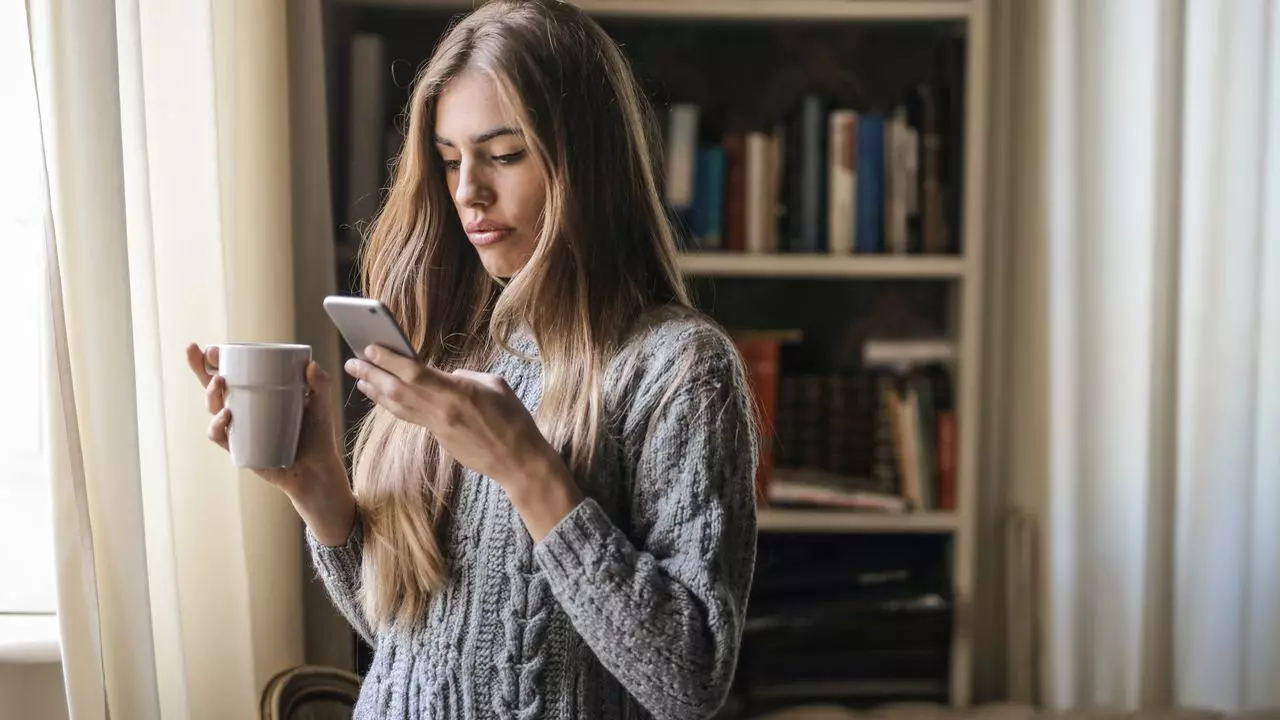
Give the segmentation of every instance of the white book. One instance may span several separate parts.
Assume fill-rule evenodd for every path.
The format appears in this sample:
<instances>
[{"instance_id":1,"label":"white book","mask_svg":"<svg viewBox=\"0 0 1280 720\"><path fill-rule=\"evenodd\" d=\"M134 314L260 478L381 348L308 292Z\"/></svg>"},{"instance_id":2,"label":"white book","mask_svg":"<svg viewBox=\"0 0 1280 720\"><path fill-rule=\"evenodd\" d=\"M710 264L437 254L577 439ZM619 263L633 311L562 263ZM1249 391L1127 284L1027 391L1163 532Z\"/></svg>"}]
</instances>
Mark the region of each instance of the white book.
<instances>
[{"instance_id":1,"label":"white book","mask_svg":"<svg viewBox=\"0 0 1280 720\"><path fill-rule=\"evenodd\" d=\"M863 347L863 363L867 366L907 367L935 363L947 363L954 360L956 348L954 342L944 339L921 339L917 340L867 340Z\"/></svg>"},{"instance_id":2,"label":"white book","mask_svg":"<svg viewBox=\"0 0 1280 720\"><path fill-rule=\"evenodd\" d=\"M901 450L902 494L916 509L927 510L925 499L919 459L919 434L920 430L918 408L918 397L914 387L908 387L899 402L902 436Z\"/></svg>"},{"instance_id":3,"label":"white book","mask_svg":"<svg viewBox=\"0 0 1280 720\"><path fill-rule=\"evenodd\" d=\"M899 107L886 125L885 147L886 151L885 173L886 177L886 204L885 221L886 251L893 254L905 254L907 250L907 209L908 175L906 151L909 130L904 109Z\"/></svg>"},{"instance_id":4,"label":"white book","mask_svg":"<svg viewBox=\"0 0 1280 720\"><path fill-rule=\"evenodd\" d=\"M775 201L771 193L771 181L772 149L769 135L761 132L750 132L745 137L745 158L746 188L745 203L747 214L745 241L745 251L749 253L767 253L770 228L775 216Z\"/></svg>"},{"instance_id":5,"label":"white book","mask_svg":"<svg viewBox=\"0 0 1280 720\"><path fill-rule=\"evenodd\" d=\"M374 216L378 208L386 164L385 84L384 79L389 67L386 58L385 42L380 35L363 33L352 37L350 49L350 76L347 175L347 197L346 220L350 224L360 227Z\"/></svg>"},{"instance_id":6,"label":"white book","mask_svg":"<svg viewBox=\"0 0 1280 720\"><path fill-rule=\"evenodd\" d=\"M829 252L834 255L851 254L854 249L856 220L856 130L857 114L851 110L836 110L829 113L828 244Z\"/></svg>"},{"instance_id":7,"label":"white book","mask_svg":"<svg viewBox=\"0 0 1280 720\"><path fill-rule=\"evenodd\" d=\"M678 103L671 106L668 118L666 183L666 202L670 207L681 210L691 208L694 200L694 195L699 107L692 104Z\"/></svg>"}]
</instances>

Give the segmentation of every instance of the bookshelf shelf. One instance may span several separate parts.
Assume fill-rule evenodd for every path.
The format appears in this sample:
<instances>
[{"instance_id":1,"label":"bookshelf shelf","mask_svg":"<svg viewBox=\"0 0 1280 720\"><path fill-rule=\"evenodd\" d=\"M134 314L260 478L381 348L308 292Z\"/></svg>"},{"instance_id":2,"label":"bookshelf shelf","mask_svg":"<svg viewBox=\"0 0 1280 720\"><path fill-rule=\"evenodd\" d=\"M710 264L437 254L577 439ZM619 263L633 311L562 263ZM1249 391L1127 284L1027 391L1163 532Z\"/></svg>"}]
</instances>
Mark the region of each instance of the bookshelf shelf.
<instances>
[{"instance_id":1,"label":"bookshelf shelf","mask_svg":"<svg viewBox=\"0 0 1280 720\"><path fill-rule=\"evenodd\" d=\"M796 509L762 509L758 515L758 532L765 533L878 533L884 532L905 533L951 533L957 528L958 522L954 513L946 512L911 513L904 514Z\"/></svg>"},{"instance_id":2,"label":"bookshelf shelf","mask_svg":"<svg viewBox=\"0 0 1280 720\"><path fill-rule=\"evenodd\" d=\"M935 256L835 256L827 254L782 253L770 254L721 253L686 253L679 259L683 274L694 276L769 277L886 278L961 279L966 273L965 259L959 257Z\"/></svg>"},{"instance_id":3,"label":"bookshelf shelf","mask_svg":"<svg viewBox=\"0 0 1280 720\"><path fill-rule=\"evenodd\" d=\"M696 3L685 0L578 0L575 4L599 16L686 19L732 19L736 20L767 19L788 20L902 20L933 21L941 19L961 20L970 17L971 3L967 0L702 0ZM473 0L339 0L338 4L353 7L415 9L468 10L474 6Z\"/></svg>"}]
</instances>

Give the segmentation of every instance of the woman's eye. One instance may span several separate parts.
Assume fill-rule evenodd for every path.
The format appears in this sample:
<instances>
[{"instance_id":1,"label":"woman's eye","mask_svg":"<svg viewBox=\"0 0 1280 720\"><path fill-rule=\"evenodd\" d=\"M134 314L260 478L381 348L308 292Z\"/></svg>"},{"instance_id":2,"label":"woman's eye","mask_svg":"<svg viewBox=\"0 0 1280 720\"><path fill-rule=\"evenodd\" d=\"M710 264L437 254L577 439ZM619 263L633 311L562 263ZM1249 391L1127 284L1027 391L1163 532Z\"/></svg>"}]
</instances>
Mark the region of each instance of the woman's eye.
<instances>
[{"instance_id":1,"label":"woman's eye","mask_svg":"<svg viewBox=\"0 0 1280 720\"><path fill-rule=\"evenodd\" d=\"M500 164L512 164L519 161L525 154L524 149L517 152L494 156L493 159Z\"/></svg>"},{"instance_id":2,"label":"woman's eye","mask_svg":"<svg viewBox=\"0 0 1280 720\"><path fill-rule=\"evenodd\" d=\"M450 160L446 159L444 162L445 169L449 172L455 172L460 169L461 164L461 160Z\"/></svg>"}]
</instances>

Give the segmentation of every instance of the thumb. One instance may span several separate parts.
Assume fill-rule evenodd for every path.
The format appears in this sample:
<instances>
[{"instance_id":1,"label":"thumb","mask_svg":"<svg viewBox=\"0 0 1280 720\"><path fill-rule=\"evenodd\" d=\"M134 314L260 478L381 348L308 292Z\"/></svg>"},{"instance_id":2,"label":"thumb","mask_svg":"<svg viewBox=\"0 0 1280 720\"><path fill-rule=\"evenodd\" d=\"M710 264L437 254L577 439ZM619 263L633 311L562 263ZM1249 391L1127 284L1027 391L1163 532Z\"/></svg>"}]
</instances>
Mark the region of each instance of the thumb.
<instances>
[{"instance_id":1,"label":"thumb","mask_svg":"<svg viewBox=\"0 0 1280 720\"><path fill-rule=\"evenodd\" d=\"M310 393L306 401L308 422L317 423L317 427L331 427L334 423L330 391L332 384L332 377L320 367L318 363L312 361L307 367L305 374Z\"/></svg>"},{"instance_id":2,"label":"thumb","mask_svg":"<svg viewBox=\"0 0 1280 720\"><path fill-rule=\"evenodd\" d=\"M322 369L318 363L311 361L306 368L306 381L312 395L312 402L319 401L327 405L329 401L328 395L332 384L332 377Z\"/></svg>"}]
</instances>

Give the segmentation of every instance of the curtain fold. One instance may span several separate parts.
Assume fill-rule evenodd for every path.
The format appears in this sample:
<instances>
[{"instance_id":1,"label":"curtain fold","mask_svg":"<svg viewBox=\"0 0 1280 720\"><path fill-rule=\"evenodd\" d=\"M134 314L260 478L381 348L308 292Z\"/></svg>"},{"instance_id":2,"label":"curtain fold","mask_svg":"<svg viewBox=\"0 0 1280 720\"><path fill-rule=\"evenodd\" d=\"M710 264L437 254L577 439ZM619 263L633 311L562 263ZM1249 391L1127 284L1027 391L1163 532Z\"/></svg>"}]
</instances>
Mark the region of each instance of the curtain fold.
<instances>
[{"instance_id":1,"label":"curtain fold","mask_svg":"<svg viewBox=\"0 0 1280 720\"><path fill-rule=\"evenodd\" d=\"M72 718L254 717L259 691L273 673L302 662L301 525L283 495L230 465L225 454L206 440L203 394L184 363L187 342L290 341L294 338L285 12L284 1L172 3L156 0L27 0L50 201L49 256L52 368L55 524L64 669Z\"/></svg>"},{"instance_id":2,"label":"curtain fold","mask_svg":"<svg viewBox=\"0 0 1280 720\"><path fill-rule=\"evenodd\" d=\"M1044 528L1037 572L1023 574L1026 583L1043 583L1039 699L1056 708L1097 705L1129 709L1177 704L1228 710L1280 706L1280 550L1274 536L1280 505L1280 364L1277 345L1280 332L1280 183L1280 3L1270 0L1011 0L1000 9L1013 15L1012 147L1004 167L1010 189L998 208L1008 220L1003 244L1011 270L991 317L1006 328L1003 361L1009 379L992 474L1018 512L1031 512Z\"/></svg>"}]
</instances>

